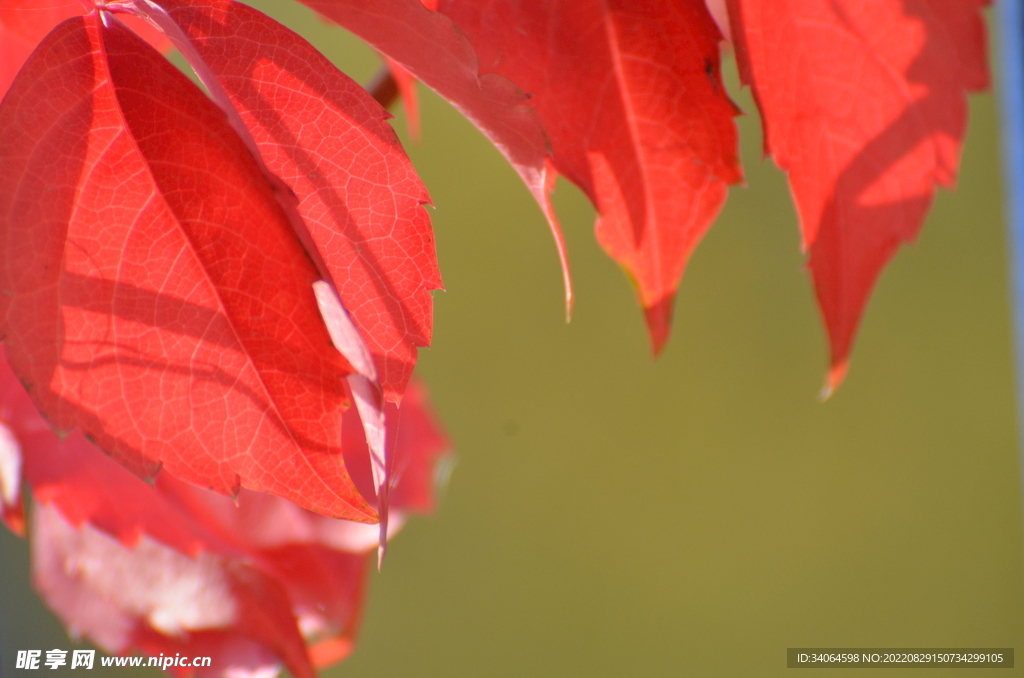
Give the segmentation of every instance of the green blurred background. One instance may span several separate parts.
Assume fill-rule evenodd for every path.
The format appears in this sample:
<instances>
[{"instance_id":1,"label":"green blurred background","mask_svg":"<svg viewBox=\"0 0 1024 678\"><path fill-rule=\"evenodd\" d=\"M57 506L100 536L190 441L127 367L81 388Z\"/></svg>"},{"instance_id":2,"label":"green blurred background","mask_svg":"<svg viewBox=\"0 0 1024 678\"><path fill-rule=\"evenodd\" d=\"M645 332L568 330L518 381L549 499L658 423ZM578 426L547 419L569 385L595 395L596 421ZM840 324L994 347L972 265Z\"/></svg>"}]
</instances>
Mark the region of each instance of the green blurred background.
<instances>
[{"instance_id":1,"label":"green blurred background","mask_svg":"<svg viewBox=\"0 0 1024 678\"><path fill-rule=\"evenodd\" d=\"M823 335L799 249L796 220L783 174L761 156L760 124L749 91L739 91L731 58L729 89L747 115L738 120L748 187L733 189L726 209L691 261L679 295L674 335L661 359L651 360L640 313L626 278L593 241L593 211L576 188L562 181L555 198L568 240L578 299L572 324L565 325L558 259L540 212L512 170L483 137L445 103L422 89L423 141L409 145L401 112L395 122L433 198L438 253L447 291L436 293L435 339L418 368L456 447L458 463L436 516L413 520L393 543L383 573L374 577L356 654L324 676L769 676L786 674L786 647L1015 647L1024 652L1024 591L1020 483L994 96L972 97L970 126L958 190L940 195L918 243L902 252L881 279L862 328L848 381L829 402L818 402L826 364ZM4 673L13 676L14 649L72 646L30 589L26 545L4 531L0 535L0 639ZM370 50L299 7L274 0L253 4L300 31L356 80L367 82L379 64ZM979 670L936 669L945 676Z\"/></svg>"}]
</instances>

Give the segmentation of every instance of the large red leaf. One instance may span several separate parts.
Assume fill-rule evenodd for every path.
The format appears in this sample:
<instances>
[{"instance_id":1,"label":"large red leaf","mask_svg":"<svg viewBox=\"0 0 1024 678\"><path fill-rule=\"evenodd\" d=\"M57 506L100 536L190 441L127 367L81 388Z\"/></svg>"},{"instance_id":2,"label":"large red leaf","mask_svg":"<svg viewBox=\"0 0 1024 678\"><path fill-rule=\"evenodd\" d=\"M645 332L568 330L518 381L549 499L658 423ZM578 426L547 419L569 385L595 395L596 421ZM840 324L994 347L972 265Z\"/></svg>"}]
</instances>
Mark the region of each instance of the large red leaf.
<instances>
[{"instance_id":1,"label":"large red leaf","mask_svg":"<svg viewBox=\"0 0 1024 678\"><path fill-rule=\"evenodd\" d=\"M646 0L642 2L583 0L527 3L510 0L444 0L429 3L453 21L478 55L481 82L500 74L526 91L549 137L555 168L583 188L600 211L597 238L634 280L648 323L654 352L659 352L667 339L674 295L688 256L717 214L726 196L726 186L740 179L733 105L723 91L719 70L719 33L702 0ZM467 50L458 39L433 36L432 44L424 44L421 36L447 27L441 18L409 3L392 0L369 7L355 0L304 0L307 4L361 36L465 112L502 149L539 196L553 178L541 175L540 146L528 144L519 156L509 152L505 122L509 107L473 108L480 87L454 87L435 71L450 52Z\"/></svg>"},{"instance_id":2,"label":"large red leaf","mask_svg":"<svg viewBox=\"0 0 1024 678\"><path fill-rule=\"evenodd\" d=\"M150 477L162 466L185 480L234 495L243 487L269 491L326 514L373 522L377 516L356 490L343 464L340 445L341 414L346 404L345 377L352 369L331 344L311 287L318 276L257 164L218 108L148 45L109 17L67 20L46 38L26 65L0 107L0 283L0 309L10 362L42 409L59 429L79 428L136 473Z\"/></svg>"},{"instance_id":3,"label":"large red leaf","mask_svg":"<svg viewBox=\"0 0 1024 678\"><path fill-rule=\"evenodd\" d=\"M285 182L300 200L297 208L344 304L372 352L386 398L398 402L415 365L417 347L430 344L432 304L430 290L441 287L429 217L423 206L430 199L387 120L389 116L364 89L343 74L302 38L256 10L231 0L170 0L161 4L185 31L199 55L225 89L254 140L267 169Z\"/></svg>"},{"instance_id":4,"label":"large red leaf","mask_svg":"<svg viewBox=\"0 0 1024 678\"><path fill-rule=\"evenodd\" d=\"M668 335L674 296L688 257L723 205L729 184L739 181L734 107L723 90L719 69L719 33L702 0L581 0L527 3L510 0L440 0L438 6L467 36L479 55L481 72L503 74L528 92L552 143L555 167L586 192L601 214L596 227L598 240L632 278L645 311L654 353L660 352Z\"/></svg>"},{"instance_id":5,"label":"large red leaf","mask_svg":"<svg viewBox=\"0 0 1024 678\"><path fill-rule=\"evenodd\" d=\"M763 119L766 150L789 176L819 303L829 335L832 362L826 389L832 390L843 380L859 321L879 273L901 244L916 238L937 186L953 185L966 123L965 92L986 87L985 34L980 10L989 0L833 0L728 0L743 81L752 86Z\"/></svg>"},{"instance_id":6,"label":"large red leaf","mask_svg":"<svg viewBox=\"0 0 1024 678\"><path fill-rule=\"evenodd\" d=\"M572 305L572 291L565 245L549 196L557 176L549 162L549 145L539 118L528 102L529 96L523 93L516 84L498 74L478 71L477 55L464 35L447 17L428 9L418 0L300 0L328 19L339 24L360 37L450 102L478 127L508 160L526 184L547 218L555 239L562 265L568 313Z\"/></svg>"}]
</instances>

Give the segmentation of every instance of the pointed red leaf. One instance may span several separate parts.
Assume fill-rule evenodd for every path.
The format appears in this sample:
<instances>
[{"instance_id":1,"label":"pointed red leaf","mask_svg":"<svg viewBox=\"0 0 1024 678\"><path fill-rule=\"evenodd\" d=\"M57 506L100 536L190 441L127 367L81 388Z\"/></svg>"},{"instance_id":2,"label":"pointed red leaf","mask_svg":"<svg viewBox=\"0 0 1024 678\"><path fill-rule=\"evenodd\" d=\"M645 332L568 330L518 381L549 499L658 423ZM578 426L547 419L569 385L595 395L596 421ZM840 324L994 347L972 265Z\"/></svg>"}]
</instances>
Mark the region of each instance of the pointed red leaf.
<instances>
[{"instance_id":1,"label":"pointed red leaf","mask_svg":"<svg viewBox=\"0 0 1024 678\"><path fill-rule=\"evenodd\" d=\"M988 86L984 25L979 11L988 0L941 2L926 0L836 0L825 4L816 0L730 0L730 15L744 82L752 86L764 122L766 151L789 176L819 304L829 334L831 366L826 389L832 390L843 380L859 321L879 273L901 244L915 239L938 186L953 185L968 113L964 93Z\"/></svg>"},{"instance_id":2,"label":"pointed red leaf","mask_svg":"<svg viewBox=\"0 0 1024 678\"><path fill-rule=\"evenodd\" d=\"M479 55L481 72L503 74L528 92L551 140L556 169L584 189L601 214L595 230L602 245L624 268L634 282L647 318L653 350L658 354L667 338L675 292L688 257L723 205L729 184L739 181L734 107L724 92L719 71L719 33L702 0L629 2L625 0L526 3L504 0L441 0L437 6L465 33Z\"/></svg>"},{"instance_id":3,"label":"pointed red leaf","mask_svg":"<svg viewBox=\"0 0 1024 678\"><path fill-rule=\"evenodd\" d=\"M718 32L702 0L636 2L592 0L580 2L521 3L508 0L442 0L435 5L466 36L479 59L480 83L501 75L525 90L549 137L555 168L585 190L602 215L596 228L600 242L633 278L647 316L653 348L658 353L667 337L674 295L688 256L721 208L728 185L739 180L733 106L723 91L719 71ZM435 72L450 53L461 53L467 80L477 72L461 37L441 39L449 25L423 9L416 0L375 3L371 7L357 0L304 0L309 5L358 34L462 110L511 160L546 209L546 192L554 180L541 165L539 144L528 145L517 154L509 152L509 136L502 125L510 107L474 107L481 89L468 82L451 83L452 65ZM423 35L432 35L432 43L424 43Z\"/></svg>"},{"instance_id":4,"label":"pointed red leaf","mask_svg":"<svg viewBox=\"0 0 1024 678\"><path fill-rule=\"evenodd\" d=\"M400 407L389 405L386 410L386 417L392 480L391 501L400 521L403 513L428 513L434 509L436 475L438 463L451 450L451 445L439 424L436 416L429 404L426 389L420 381L412 380ZM356 426L343 426L343 443L346 465L359 489L364 493L372 488L366 443ZM351 414L351 409L346 415L346 425Z\"/></svg>"},{"instance_id":5,"label":"pointed red leaf","mask_svg":"<svg viewBox=\"0 0 1024 678\"><path fill-rule=\"evenodd\" d=\"M340 447L341 413L346 404L344 377L352 369L331 345L311 288L318 275L258 167L219 109L147 44L113 21L107 29L98 15L66 21L43 42L14 83L0 110L0 237L5 244L0 252L0 309L10 362L43 410L60 429L79 428L139 475L152 475L162 466L186 480L234 495L242 486L273 492L326 514L368 521L377 519L344 470Z\"/></svg>"},{"instance_id":6,"label":"pointed red leaf","mask_svg":"<svg viewBox=\"0 0 1024 678\"><path fill-rule=\"evenodd\" d=\"M345 305L373 354L387 399L398 402L415 364L417 347L429 345L432 326L432 290L441 287L429 217L423 206L430 200L387 120L389 115L356 83L343 74L304 39L254 9L231 0L171 1L161 3L186 33L199 54L223 86L252 136L268 169L283 180L299 198L298 209Z\"/></svg>"},{"instance_id":7,"label":"pointed red leaf","mask_svg":"<svg viewBox=\"0 0 1024 678\"><path fill-rule=\"evenodd\" d=\"M460 30L446 17L425 7L419 0L300 0L306 5L360 37L450 102L478 127L508 160L526 184L548 220L555 240L562 266L568 312L572 308L572 291L565 245L550 199L556 176L549 163L549 146L540 120L528 102L528 97L513 82L495 73L479 72L475 52Z\"/></svg>"}]
</instances>

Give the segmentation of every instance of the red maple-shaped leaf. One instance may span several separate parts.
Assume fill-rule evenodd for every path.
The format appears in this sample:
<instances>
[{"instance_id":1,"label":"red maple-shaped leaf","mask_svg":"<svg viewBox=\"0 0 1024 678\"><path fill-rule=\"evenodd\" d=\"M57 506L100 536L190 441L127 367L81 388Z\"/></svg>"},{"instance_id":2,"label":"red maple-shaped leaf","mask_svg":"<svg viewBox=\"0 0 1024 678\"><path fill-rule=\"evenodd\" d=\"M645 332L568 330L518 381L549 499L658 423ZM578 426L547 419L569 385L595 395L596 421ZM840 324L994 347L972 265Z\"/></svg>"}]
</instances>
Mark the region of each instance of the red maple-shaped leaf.
<instances>
[{"instance_id":1,"label":"red maple-shaped leaf","mask_svg":"<svg viewBox=\"0 0 1024 678\"><path fill-rule=\"evenodd\" d=\"M860 0L728 0L743 82L751 85L763 119L766 150L788 174L800 218L803 237L819 303L829 335L832 362L826 389L832 390L843 380L859 321L879 273L901 244L916 238L937 186L953 185L968 113L964 93L987 87L985 32L980 10L989 0L880 0L866 3Z\"/></svg>"},{"instance_id":2,"label":"red maple-shaped leaf","mask_svg":"<svg viewBox=\"0 0 1024 678\"><path fill-rule=\"evenodd\" d=\"M429 216L423 206L430 199L390 125L387 114L364 89L343 74L302 38L256 10L231 0L202 1L170 0L161 4L184 30L199 55L225 89L251 135L268 170L285 182L298 197L297 207L343 303L372 352L386 398L398 402L416 362L417 347L429 345L432 325L431 290L441 288Z\"/></svg>"},{"instance_id":3,"label":"red maple-shaped leaf","mask_svg":"<svg viewBox=\"0 0 1024 678\"><path fill-rule=\"evenodd\" d=\"M635 284L645 312L654 353L661 351L668 335L675 292L689 256L718 213L726 197L728 185L739 181L735 108L724 91L719 71L719 33L702 0L585 1L524 3L507 0L440 0L438 6L468 37L480 58L480 72L503 74L529 93L551 142L555 167L585 191L600 213L596 228L599 243L622 265Z\"/></svg>"},{"instance_id":4,"label":"red maple-shaped leaf","mask_svg":"<svg viewBox=\"0 0 1024 678\"><path fill-rule=\"evenodd\" d=\"M341 414L347 403L345 376L353 370L332 345L311 288L319 276L257 163L216 106L152 48L104 12L60 24L33 53L0 107L0 258L0 317L10 363L48 418L62 430L80 429L140 476L152 476L162 467L187 481L233 495L243 487L273 492L324 514L366 521L377 520L345 470L340 447Z\"/></svg>"}]
</instances>

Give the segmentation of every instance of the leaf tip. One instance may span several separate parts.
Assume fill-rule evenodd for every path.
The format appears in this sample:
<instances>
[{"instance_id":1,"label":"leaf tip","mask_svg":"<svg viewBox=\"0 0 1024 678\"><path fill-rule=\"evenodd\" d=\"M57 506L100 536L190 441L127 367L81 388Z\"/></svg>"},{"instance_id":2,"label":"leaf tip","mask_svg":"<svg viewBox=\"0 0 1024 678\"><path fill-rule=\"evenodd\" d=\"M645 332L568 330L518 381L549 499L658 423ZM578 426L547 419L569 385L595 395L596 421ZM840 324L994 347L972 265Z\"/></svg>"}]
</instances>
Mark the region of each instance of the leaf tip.
<instances>
[{"instance_id":1,"label":"leaf tip","mask_svg":"<svg viewBox=\"0 0 1024 678\"><path fill-rule=\"evenodd\" d=\"M848 357L844 357L838 360L834 360L826 376L826 382L818 398L823 402L829 399L835 392L843 382L847 373L849 365L849 361Z\"/></svg>"},{"instance_id":2,"label":"leaf tip","mask_svg":"<svg viewBox=\"0 0 1024 678\"><path fill-rule=\"evenodd\" d=\"M555 242L561 268L565 293L566 323L570 322L574 303L574 295L571 272L566 242L551 199L558 176L558 173L550 157L546 157L543 170L540 174L536 185L530 185L530 189L541 208L546 219Z\"/></svg>"},{"instance_id":3,"label":"leaf tip","mask_svg":"<svg viewBox=\"0 0 1024 678\"><path fill-rule=\"evenodd\" d=\"M353 640L349 637L340 637L321 640L309 646L308 653L315 668L326 668L341 661L351 654L353 647Z\"/></svg>"},{"instance_id":4,"label":"leaf tip","mask_svg":"<svg viewBox=\"0 0 1024 678\"><path fill-rule=\"evenodd\" d=\"M670 335L674 303L674 294L669 294L657 302L644 308L645 317L651 348L652 355L655 359L662 353Z\"/></svg>"},{"instance_id":5,"label":"leaf tip","mask_svg":"<svg viewBox=\"0 0 1024 678\"><path fill-rule=\"evenodd\" d=\"M10 506L0 506L0 518L12 533L19 537L24 538L26 534L25 514L24 513L23 506L20 502Z\"/></svg>"},{"instance_id":6,"label":"leaf tip","mask_svg":"<svg viewBox=\"0 0 1024 678\"><path fill-rule=\"evenodd\" d=\"M377 552L377 560L378 572L381 571L384 558L387 550L388 532L388 505L387 488L382 488L379 493L379 515L380 519L379 526L379 540Z\"/></svg>"}]
</instances>

